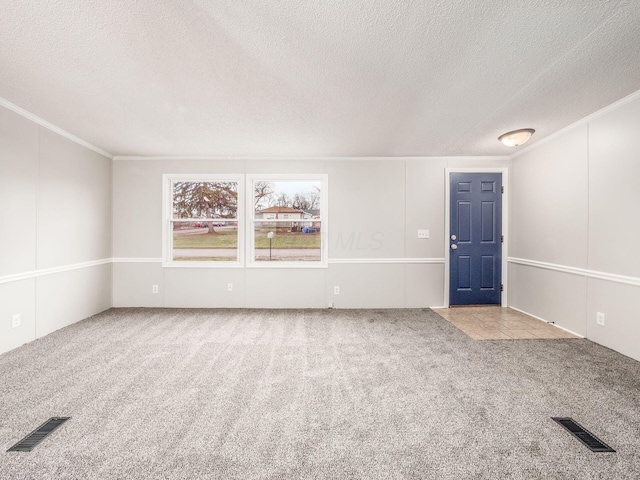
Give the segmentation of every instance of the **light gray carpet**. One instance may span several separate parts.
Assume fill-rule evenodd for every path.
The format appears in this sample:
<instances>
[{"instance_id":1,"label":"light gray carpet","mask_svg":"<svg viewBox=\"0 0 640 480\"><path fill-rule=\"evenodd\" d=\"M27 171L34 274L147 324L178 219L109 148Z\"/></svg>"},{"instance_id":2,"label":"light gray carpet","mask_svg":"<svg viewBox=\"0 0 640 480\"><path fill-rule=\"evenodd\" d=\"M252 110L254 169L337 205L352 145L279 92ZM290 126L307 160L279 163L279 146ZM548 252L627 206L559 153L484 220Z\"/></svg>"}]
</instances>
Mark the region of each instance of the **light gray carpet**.
<instances>
[{"instance_id":1,"label":"light gray carpet","mask_svg":"<svg viewBox=\"0 0 640 480\"><path fill-rule=\"evenodd\" d=\"M8 479L428 479L635 479L640 478L640 363L583 339L474 341L430 310L223 310L112 309L0 356L0 479ZM553 416L572 416L615 449L618 453L592 453L549 418ZM31 453L4 452L50 416L74 417Z\"/></svg>"}]
</instances>

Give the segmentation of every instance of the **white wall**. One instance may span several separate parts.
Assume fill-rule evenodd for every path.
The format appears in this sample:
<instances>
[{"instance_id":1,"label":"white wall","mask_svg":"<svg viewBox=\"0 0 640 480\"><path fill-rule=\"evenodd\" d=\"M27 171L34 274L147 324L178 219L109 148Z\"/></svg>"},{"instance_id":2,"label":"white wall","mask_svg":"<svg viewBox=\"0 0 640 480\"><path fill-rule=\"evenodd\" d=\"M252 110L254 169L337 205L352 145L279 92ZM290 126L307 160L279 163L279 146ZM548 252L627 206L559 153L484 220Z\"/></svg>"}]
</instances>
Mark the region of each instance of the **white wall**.
<instances>
[{"instance_id":1,"label":"white wall","mask_svg":"<svg viewBox=\"0 0 640 480\"><path fill-rule=\"evenodd\" d=\"M640 242L640 215L636 212L640 201L640 148L637 139L640 128L640 95L637 94L570 129L512 159L511 170L510 305L557 324L640 361L640 311L634 302L640 295L640 256L635 248ZM596 312L605 312L605 326L596 325Z\"/></svg>"},{"instance_id":2,"label":"white wall","mask_svg":"<svg viewBox=\"0 0 640 480\"><path fill-rule=\"evenodd\" d=\"M63 137L4 107L0 107L0 353L4 352L111 307L111 160ZM21 326L13 329L10 322L15 314L21 314Z\"/></svg>"},{"instance_id":3,"label":"white wall","mask_svg":"<svg viewBox=\"0 0 640 480\"><path fill-rule=\"evenodd\" d=\"M506 159L486 159L470 160L427 158L404 159L230 160L118 160L114 162L114 306L325 308L332 301L336 308L389 308L441 306L444 301L444 195L445 169L449 166L507 166ZM163 268L160 263L162 240L162 176L166 173L327 173L329 180L329 268L322 269L213 268L209 269ZM430 229L430 239L417 239L417 229ZM341 295L333 295L334 285L340 285ZM158 294L152 294L152 284L161 286ZM232 292L227 291L228 282L235 284Z\"/></svg>"}]
</instances>

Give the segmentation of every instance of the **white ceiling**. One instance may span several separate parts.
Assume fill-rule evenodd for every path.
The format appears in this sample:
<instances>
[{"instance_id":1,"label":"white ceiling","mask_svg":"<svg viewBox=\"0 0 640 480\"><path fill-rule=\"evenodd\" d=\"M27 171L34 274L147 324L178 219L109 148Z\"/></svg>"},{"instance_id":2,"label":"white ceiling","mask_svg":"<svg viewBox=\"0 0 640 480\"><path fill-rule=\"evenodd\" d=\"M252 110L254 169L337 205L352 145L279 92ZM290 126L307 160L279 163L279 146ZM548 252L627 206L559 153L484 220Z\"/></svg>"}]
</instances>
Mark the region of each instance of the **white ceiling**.
<instances>
[{"instance_id":1,"label":"white ceiling","mask_svg":"<svg viewBox=\"0 0 640 480\"><path fill-rule=\"evenodd\" d=\"M23 2L2 0L0 15L0 97L115 155L184 156L369 156L506 155L514 152L496 141L500 133L520 127L536 128L535 142L640 88L640 2L616 0L442 0L271 0L139 0L56 0Z\"/></svg>"}]
</instances>

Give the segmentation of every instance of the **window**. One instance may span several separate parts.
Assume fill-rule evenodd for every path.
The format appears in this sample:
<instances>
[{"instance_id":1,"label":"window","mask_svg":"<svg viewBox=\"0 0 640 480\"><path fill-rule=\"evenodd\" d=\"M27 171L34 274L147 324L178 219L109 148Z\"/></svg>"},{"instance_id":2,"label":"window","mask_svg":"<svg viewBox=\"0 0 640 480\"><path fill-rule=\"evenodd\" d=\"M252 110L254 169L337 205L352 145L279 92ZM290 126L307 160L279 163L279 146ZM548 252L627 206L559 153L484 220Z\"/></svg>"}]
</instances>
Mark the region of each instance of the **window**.
<instances>
[{"instance_id":1,"label":"window","mask_svg":"<svg viewBox=\"0 0 640 480\"><path fill-rule=\"evenodd\" d=\"M239 217L241 210L243 180L241 176L177 175L164 175L164 228L163 257L165 265L204 266L218 265L223 266L241 266L242 238L242 223Z\"/></svg>"},{"instance_id":2,"label":"window","mask_svg":"<svg viewBox=\"0 0 640 480\"><path fill-rule=\"evenodd\" d=\"M252 206L248 215L251 223L248 227L249 263L253 266L325 267L327 263L326 239L327 235L327 175L257 175L250 176L247 185L247 204Z\"/></svg>"},{"instance_id":3,"label":"window","mask_svg":"<svg viewBox=\"0 0 640 480\"><path fill-rule=\"evenodd\" d=\"M163 266L178 267L242 267L246 258L249 267L327 267L327 175L243 175L191 175L165 174L163 178Z\"/></svg>"}]
</instances>

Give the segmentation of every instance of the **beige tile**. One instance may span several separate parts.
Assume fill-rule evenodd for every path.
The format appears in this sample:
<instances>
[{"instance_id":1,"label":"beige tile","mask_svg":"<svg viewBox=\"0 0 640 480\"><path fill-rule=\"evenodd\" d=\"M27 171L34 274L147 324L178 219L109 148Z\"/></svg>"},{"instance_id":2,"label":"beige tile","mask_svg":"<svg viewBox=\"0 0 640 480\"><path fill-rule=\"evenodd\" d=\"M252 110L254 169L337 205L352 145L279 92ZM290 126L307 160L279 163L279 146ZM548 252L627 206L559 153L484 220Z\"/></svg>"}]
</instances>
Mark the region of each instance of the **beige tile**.
<instances>
[{"instance_id":1,"label":"beige tile","mask_svg":"<svg viewBox=\"0 0 640 480\"><path fill-rule=\"evenodd\" d=\"M530 317L524 316L522 317L521 317L520 321L524 321L535 325L540 325L540 324L544 325L548 325L548 323L544 321Z\"/></svg>"},{"instance_id":2,"label":"beige tile","mask_svg":"<svg viewBox=\"0 0 640 480\"><path fill-rule=\"evenodd\" d=\"M530 332L536 336L536 337L545 339L546 338L558 338L558 335L553 332L547 332L533 331L529 330L529 332Z\"/></svg>"},{"instance_id":3,"label":"beige tile","mask_svg":"<svg viewBox=\"0 0 640 480\"><path fill-rule=\"evenodd\" d=\"M480 333L482 330L477 327L478 326L468 325L459 325L461 326L456 325L457 328L462 331L466 333L471 333L469 332L476 333Z\"/></svg>"},{"instance_id":4,"label":"beige tile","mask_svg":"<svg viewBox=\"0 0 640 480\"><path fill-rule=\"evenodd\" d=\"M550 324L546 322L535 320L528 320L524 323L530 324L532 327L539 328L557 328L552 324Z\"/></svg>"},{"instance_id":5,"label":"beige tile","mask_svg":"<svg viewBox=\"0 0 640 480\"><path fill-rule=\"evenodd\" d=\"M503 332L498 331L490 334L486 334L482 333L480 334L483 338L487 339L502 340L506 340L513 339L507 335L507 334Z\"/></svg>"},{"instance_id":6,"label":"beige tile","mask_svg":"<svg viewBox=\"0 0 640 480\"><path fill-rule=\"evenodd\" d=\"M527 339L546 338L550 339L565 338L576 338L575 336L553 326L511 309L493 306L485 307L461 307L433 310L474 340Z\"/></svg>"},{"instance_id":7,"label":"beige tile","mask_svg":"<svg viewBox=\"0 0 640 480\"><path fill-rule=\"evenodd\" d=\"M500 315L501 319L506 320L519 321L524 319L529 320L536 320L529 317L527 316L518 312L511 312L507 313L501 313Z\"/></svg>"},{"instance_id":8,"label":"beige tile","mask_svg":"<svg viewBox=\"0 0 640 480\"><path fill-rule=\"evenodd\" d=\"M555 335L547 333L537 333L536 331L535 336L536 334L537 338L544 339L556 339L559 338Z\"/></svg>"},{"instance_id":9,"label":"beige tile","mask_svg":"<svg viewBox=\"0 0 640 480\"><path fill-rule=\"evenodd\" d=\"M518 330L527 329L528 325L522 322L514 321L507 321L503 320L497 323L502 329L509 330Z\"/></svg>"},{"instance_id":10,"label":"beige tile","mask_svg":"<svg viewBox=\"0 0 640 480\"><path fill-rule=\"evenodd\" d=\"M498 325L481 325L477 327L480 329L478 330L489 331L491 332L496 331L503 331L503 329Z\"/></svg>"},{"instance_id":11,"label":"beige tile","mask_svg":"<svg viewBox=\"0 0 640 480\"><path fill-rule=\"evenodd\" d=\"M502 313L508 313L501 307L474 307L473 312L478 314L479 315L499 315Z\"/></svg>"},{"instance_id":12,"label":"beige tile","mask_svg":"<svg viewBox=\"0 0 640 480\"><path fill-rule=\"evenodd\" d=\"M488 316L484 316L482 317L476 317L476 320L481 323L485 323L488 325L496 325L501 322L505 322L499 318L493 318Z\"/></svg>"},{"instance_id":13,"label":"beige tile","mask_svg":"<svg viewBox=\"0 0 640 480\"><path fill-rule=\"evenodd\" d=\"M447 318L446 320L450 322L450 323L461 324L472 324L476 323L476 320L472 318Z\"/></svg>"},{"instance_id":14,"label":"beige tile","mask_svg":"<svg viewBox=\"0 0 640 480\"><path fill-rule=\"evenodd\" d=\"M570 333L557 328L554 328L554 330L544 334L549 338L580 338L576 336L571 334Z\"/></svg>"},{"instance_id":15,"label":"beige tile","mask_svg":"<svg viewBox=\"0 0 640 480\"><path fill-rule=\"evenodd\" d=\"M504 332L511 338L514 339L532 339L539 338L537 335L529 331L525 330L508 330Z\"/></svg>"},{"instance_id":16,"label":"beige tile","mask_svg":"<svg viewBox=\"0 0 640 480\"><path fill-rule=\"evenodd\" d=\"M502 331L496 328L478 328L477 332L481 334L485 333L490 335L492 334L496 334L501 332Z\"/></svg>"},{"instance_id":17,"label":"beige tile","mask_svg":"<svg viewBox=\"0 0 640 480\"><path fill-rule=\"evenodd\" d=\"M530 331L544 333L548 333L548 332L552 333L560 329L558 329L552 326L546 325L542 325L536 326L538 325L534 326L529 326L525 328L525 329Z\"/></svg>"},{"instance_id":18,"label":"beige tile","mask_svg":"<svg viewBox=\"0 0 640 480\"><path fill-rule=\"evenodd\" d=\"M472 321L477 322L478 320L476 317L471 314L466 313L462 313L460 314L449 314L446 318L447 320L452 321Z\"/></svg>"},{"instance_id":19,"label":"beige tile","mask_svg":"<svg viewBox=\"0 0 640 480\"><path fill-rule=\"evenodd\" d=\"M449 309L450 312L461 312L475 314L481 314L493 312L493 307L454 307Z\"/></svg>"},{"instance_id":20,"label":"beige tile","mask_svg":"<svg viewBox=\"0 0 640 480\"><path fill-rule=\"evenodd\" d=\"M565 332L560 336L559 336L555 338L564 339L579 339L580 337Z\"/></svg>"},{"instance_id":21,"label":"beige tile","mask_svg":"<svg viewBox=\"0 0 640 480\"><path fill-rule=\"evenodd\" d=\"M473 329L471 330L483 328L482 327L472 322L450 322L450 323L458 328L463 329L471 329Z\"/></svg>"},{"instance_id":22,"label":"beige tile","mask_svg":"<svg viewBox=\"0 0 640 480\"><path fill-rule=\"evenodd\" d=\"M480 314L474 314L474 317L482 321L486 321L495 322L503 320L501 319L499 314L482 314L478 313Z\"/></svg>"}]
</instances>

